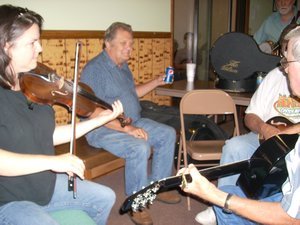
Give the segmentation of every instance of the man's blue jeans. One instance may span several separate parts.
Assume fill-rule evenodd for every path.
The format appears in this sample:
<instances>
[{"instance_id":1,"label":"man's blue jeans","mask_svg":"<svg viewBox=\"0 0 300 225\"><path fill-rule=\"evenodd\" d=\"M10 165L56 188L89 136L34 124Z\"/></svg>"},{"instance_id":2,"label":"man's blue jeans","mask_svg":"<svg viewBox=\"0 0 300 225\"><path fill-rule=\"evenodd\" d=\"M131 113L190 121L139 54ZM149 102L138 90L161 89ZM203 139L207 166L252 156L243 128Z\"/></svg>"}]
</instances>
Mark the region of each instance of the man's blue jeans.
<instances>
[{"instance_id":1,"label":"man's blue jeans","mask_svg":"<svg viewBox=\"0 0 300 225\"><path fill-rule=\"evenodd\" d=\"M106 224L110 211L115 201L115 193L108 187L92 182L84 180L76 179L77 189L77 198L73 199L73 192L68 192L67 187L68 175L64 174L58 174L57 177L54 193L51 200L47 206L41 206L32 202L26 201L17 201L5 204L0 209L0 225L12 225L10 224L18 225L60 225L47 213L54 211L69 209L79 209L85 211L98 225L102 225Z\"/></svg>"},{"instance_id":2,"label":"man's blue jeans","mask_svg":"<svg viewBox=\"0 0 300 225\"><path fill-rule=\"evenodd\" d=\"M233 163L239 161L251 158L251 157L255 151L256 151L260 144L259 145L258 135L252 132L249 133L244 135L234 137L226 141L225 144L222 149L222 153L220 163L221 164ZM220 187L228 185L235 185L238 179L239 175L239 174L230 176L218 179L218 187Z\"/></svg>"},{"instance_id":3,"label":"man's blue jeans","mask_svg":"<svg viewBox=\"0 0 300 225\"><path fill-rule=\"evenodd\" d=\"M117 156L125 159L125 191L128 196L148 185L151 181L155 181L167 177L171 175L173 162L176 137L175 130L171 127L146 118L141 118L132 125L144 129L148 134L148 140L139 139L125 133L105 128L103 133L103 129L94 131L88 134L87 137L88 142L93 146L103 148ZM152 162L151 169L152 173L148 176L148 161L151 154L151 149L153 149Z\"/></svg>"},{"instance_id":4,"label":"man's blue jeans","mask_svg":"<svg viewBox=\"0 0 300 225\"><path fill-rule=\"evenodd\" d=\"M239 225L255 225L258 224L251 221L237 215L233 213L225 213L221 207L213 206L214 211L217 219L217 224L220 225L238 224ZM231 193L238 196L242 197L246 197L242 190L237 186L225 186L220 188L222 190L228 193ZM282 193L278 193L276 194L260 200L264 202L280 202L282 198Z\"/></svg>"}]
</instances>

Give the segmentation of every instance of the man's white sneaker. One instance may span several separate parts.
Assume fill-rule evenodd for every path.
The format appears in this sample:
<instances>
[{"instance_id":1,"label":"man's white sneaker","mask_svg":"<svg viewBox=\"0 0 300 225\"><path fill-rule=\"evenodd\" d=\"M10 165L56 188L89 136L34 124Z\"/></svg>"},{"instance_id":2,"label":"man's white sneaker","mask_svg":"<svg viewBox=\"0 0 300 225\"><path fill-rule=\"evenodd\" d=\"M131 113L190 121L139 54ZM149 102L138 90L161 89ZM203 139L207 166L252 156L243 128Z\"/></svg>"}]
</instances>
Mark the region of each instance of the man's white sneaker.
<instances>
[{"instance_id":1,"label":"man's white sneaker","mask_svg":"<svg viewBox=\"0 0 300 225\"><path fill-rule=\"evenodd\" d=\"M216 219L216 217L214 211L212 207L208 207L207 209L201 212L196 215L195 220L199 223L203 225L215 225L217 224Z\"/></svg>"}]
</instances>

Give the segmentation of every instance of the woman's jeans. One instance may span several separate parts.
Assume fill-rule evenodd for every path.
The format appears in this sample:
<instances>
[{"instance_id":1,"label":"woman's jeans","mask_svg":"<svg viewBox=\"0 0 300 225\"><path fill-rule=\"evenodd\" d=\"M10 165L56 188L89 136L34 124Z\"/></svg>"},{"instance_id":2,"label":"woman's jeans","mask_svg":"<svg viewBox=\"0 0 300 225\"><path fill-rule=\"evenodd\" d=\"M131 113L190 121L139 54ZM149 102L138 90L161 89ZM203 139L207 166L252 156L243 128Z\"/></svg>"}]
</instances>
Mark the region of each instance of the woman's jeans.
<instances>
[{"instance_id":1,"label":"woman's jeans","mask_svg":"<svg viewBox=\"0 0 300 225\"><path fill-rule=\"evenodd\" d=\"M108 187L92 182L84 180L76 179L77 189L77 198L73 199L73 192L68 191L68 176L65 174L58 174L57 177L54 193L51 200L47 205L43 206L27 201L17 201L8 203L0 207L0 225L7 225L59 225L49 214L50 212L69 209L77 209L85 211L98 225L102 225L106 224L110 211L115 201L115 193Z\"/></svg>"}]
</instances>

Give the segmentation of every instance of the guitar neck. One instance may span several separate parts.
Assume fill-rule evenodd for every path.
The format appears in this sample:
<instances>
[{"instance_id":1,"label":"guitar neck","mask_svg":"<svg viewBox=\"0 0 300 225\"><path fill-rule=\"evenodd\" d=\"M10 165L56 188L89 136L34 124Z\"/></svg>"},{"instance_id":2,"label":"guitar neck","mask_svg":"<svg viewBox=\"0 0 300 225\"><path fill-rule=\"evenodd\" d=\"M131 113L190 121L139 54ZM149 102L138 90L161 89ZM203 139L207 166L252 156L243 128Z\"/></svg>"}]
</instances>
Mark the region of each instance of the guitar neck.
<instances>
[{"instance_id":1,"label":"guitar neck","mask_svg":"<svg viewBox=\"0 0 300 225\"><path fill-rule=\"evenodd\" d=\"M151 204L155 198L158 191L162 191L165 189L173 188L178 186L182 184L183 178L188 182L192 182L192 178L190 174L185 174L183 175L173 176L156 181L147 187L137 192L125 200L120 210L121 214L126 212L131 209L134 211L138 210L140 207L144 208L147 204ZM256 165L260 165L266 163L260 159L250 159L228 164L222 165L199 170L200 173L208 179L212 180L216 179L220 177L227 176L243 172L245 170L249 169L253 163Z\"/></svg>"},{"instance_id":2,"label":"guitar neck","mask_svg":"<svg viewBox=\"0 0 300 225\"><path fill-rule=\"evenodd\" d=\"M222 165L199 170L200 173L209 180L214 180L218 178L241 173L237 183L242 189L247 196L258 196L267 197L269 192L261 196L261 189L266 183L270 188L270 184L273 185L282 184L286 178L285 169L282 165L282 158L284 161L284 156L293 149L299 137L299 134L289 135L285 135L281 135L275 136L265 141L255 152L250 159L245 160L229 164ZM153 182L148 186L128 197L124 202L120 210L120 213L124 213L129 210L136 211L147 206L147 205L152 204L158 192L170 188L176 187L187 182L191 182L192 178L190 174L185 174L183 175L173 176ZM276 177L276 182L264 178L270 178L270 174L272 179ZM270 193L275 193L279 189L276 187L270 191L276 191ZM283 176L285 179L278 178L278 175Z\"/></svg>"},{"instance_id":3,"label":"guitar neck","mask_svg":"<svg viewBox=\"0 0 300 225\"><path fill-rule=\"evenodd\" d=\"M200 173L209 180L214 180L219 178L236 174L240 173L250 168L251 164L253 164L254 161L258 161L254 159L246 159L248 160L244 160L237 162L231 163L222 165L199 170Z\"/></svg>"},{"instance_id":4,"label":"guitar neck","mask_svg":"<svg viewBox=\"0 0 300 225\"><path fill-rule=\"evenodd\" d=\"M255 163L263 163L262 161L253 159L248 159L246 160L245 160L233 163L217 166L199 170L200 174L207 178L209 180L214 180L219 178L236 174L240 173L250 168L250 166L255 160ZM163 179L159 181L159 183L162 189L167 188L172 188L181 185L183 177L182 175L177 175L179 176L174 176ZM184 174L185 178L187 182L191 182L192 180L191 175L189 174Z\"/></svg>"}]
</instances>

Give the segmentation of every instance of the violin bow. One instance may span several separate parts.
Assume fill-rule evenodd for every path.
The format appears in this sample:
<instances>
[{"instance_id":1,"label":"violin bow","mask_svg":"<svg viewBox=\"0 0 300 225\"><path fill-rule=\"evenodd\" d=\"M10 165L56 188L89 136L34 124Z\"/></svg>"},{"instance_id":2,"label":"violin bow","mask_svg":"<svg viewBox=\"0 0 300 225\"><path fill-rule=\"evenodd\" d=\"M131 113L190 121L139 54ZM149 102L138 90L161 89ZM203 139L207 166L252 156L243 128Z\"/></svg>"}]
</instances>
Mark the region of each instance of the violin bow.
<instances>
[{"instance_id":1,"label":"violin bow","mask_svg":"<svg viewBox=\"0 0 300 225\"><path fill-rule=\"evenodd\" d=\"M75 59L74 78L72 106L72 114L71 118L72 132L70 144L70 154L76 154L76 106L77 96L78 76L80 52L82 44L79 40L77 43L76 41ZM76 199L77 195L76 175L74 174L71 176L69 176L68 183L68 191L73 191L73 198Z\"/></svg>"}]
</instances>

